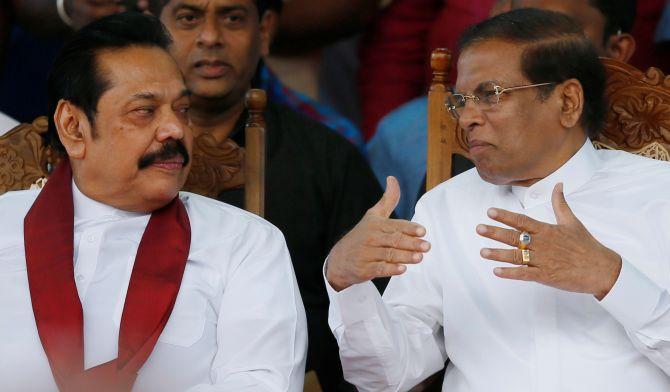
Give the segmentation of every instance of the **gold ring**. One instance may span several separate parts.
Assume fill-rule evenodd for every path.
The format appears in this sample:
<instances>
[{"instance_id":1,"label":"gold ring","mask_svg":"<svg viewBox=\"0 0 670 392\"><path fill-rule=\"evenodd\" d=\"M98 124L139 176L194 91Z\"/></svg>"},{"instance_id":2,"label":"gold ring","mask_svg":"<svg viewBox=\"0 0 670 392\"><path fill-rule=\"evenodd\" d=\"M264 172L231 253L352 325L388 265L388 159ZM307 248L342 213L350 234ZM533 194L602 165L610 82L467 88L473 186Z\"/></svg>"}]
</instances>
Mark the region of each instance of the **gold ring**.
<instances>
[{"instance_id":1,"label":"gold ring","mask_svg":"<svg viewBox=\"0 0 670 392\"><path fill-rule=\"evenodd\" d=\"M522 264L524 265L528 265L530 262L530 250L526 249L522 249L521 251L522 257Z\"/></svg>"},{"instance_id":2,"label":"gold ring","mask_svg":"<svg viewBox=\"0 0 670 392\"><path fill-rule=\"evenodd\" d=\"M532 239L530 234L528 232L524 231L520 233L519 238L519 249L523 250L527 248L530 244Z\"/></svg>"}]
</instances>

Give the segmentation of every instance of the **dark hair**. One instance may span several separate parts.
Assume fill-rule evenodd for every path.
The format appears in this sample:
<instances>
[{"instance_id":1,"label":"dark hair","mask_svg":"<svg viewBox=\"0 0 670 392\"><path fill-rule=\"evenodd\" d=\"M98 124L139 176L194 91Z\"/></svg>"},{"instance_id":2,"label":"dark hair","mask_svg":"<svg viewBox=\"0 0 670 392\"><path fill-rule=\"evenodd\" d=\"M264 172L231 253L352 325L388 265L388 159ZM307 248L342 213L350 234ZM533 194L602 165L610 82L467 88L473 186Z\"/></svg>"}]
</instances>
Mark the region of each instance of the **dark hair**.
<instances>
[{"instance_id":1,"label":"dark hair","mask_svg":"<svg viewBox=\"0 0 670 392\"><path fill-rule=\"evenodd\" d=\"M584 108L580 121L590 137L597 137L603 127L606 110L606 102L604 97L605 81L605 70L592 43L584 34L582 28L575 20L561 13L530 8L523 8L504 13L469 28L461 37L459 43L462 52L475 43L492 40L499 40L521 44L524 48L521 59L521 72L532 83L554 82L561 83L569 79L576 79L581 83L584 93ZM540 87L540 98L544 99L553 91L555 85Z\"/></svg>"},{"instance_id":2,"label":"dark hair","mask_svg":"<svg viewBox=\"0 0 670 392\"><path fill-rule=\"evenodd\" d=\"M603 44L606 44L609 37L616 34L620 31L624 33L629 33L632 29L636 17L637 7L637 0L584 0L592 7L598 10L604 18L605 22L603 33ZM518 0L512 2L513 6L518 2Z\"/></svg>"},{"instance_id":3,"label":"dark hair","mask_svg":"<svg viewBox=\"0 0 670 392\"><path fill-rule=\"evenodd\" d=\"M283 0L253 0L258 10L259 17L262 17L267 10L274 10L278 12L281 12L283 5ZM150 0L149 7L150 12L154 15L159 17L163 9L171 0Z\"/></svg>"},{"instance_id":4,"label":"dark hair","mask_svg":"<svg viewBox=\"0 0 670 392\"><path fill-rule=\"evenodd\" d=\"M637 5L637 0L589 0L589 4L600 11L605 20L605 26L603 34L605 43L610 36L615 35L620 31L624 33L629 33L632 29L636 17Z\"/></svg>"},{"instance_id":5,"label":"dark hair","mask_svg":"<svg viewBox=\"0 0 670 392\"><path fill-rule=\"evenodd\" d=\"M63 99L69 101L84 111L90 123L94 125L98 101L105 91L110 88L109 82L100 71L97 57L102 50L119 49L137 46L156 47L167 50L171 42L169 35L157 18L136 12L128 12L109 16L92 23L77 32L66 42L54 62L48 80L48 101L49 121L46 144L59 151L65 151L58 137L53 117L59 101Z\"/></svg>"}]
</instances>

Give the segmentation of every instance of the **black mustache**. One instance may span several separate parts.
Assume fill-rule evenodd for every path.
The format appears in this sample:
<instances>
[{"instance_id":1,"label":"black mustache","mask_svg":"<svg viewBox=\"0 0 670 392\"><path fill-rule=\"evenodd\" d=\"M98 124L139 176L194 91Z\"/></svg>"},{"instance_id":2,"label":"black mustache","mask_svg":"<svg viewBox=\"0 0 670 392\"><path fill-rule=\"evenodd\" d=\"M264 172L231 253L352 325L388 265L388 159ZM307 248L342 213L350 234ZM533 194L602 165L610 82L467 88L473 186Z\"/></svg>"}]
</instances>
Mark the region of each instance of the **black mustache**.
<instances>
[{"instance_id":1,"label":"black mustache","mask_svg":"<svg viewBox=\"0 0 670 392\"><path fill-rule=\"evenodd\" d=\"M188 152L183 143L179 140L169 140L163 144L161 149L155 152L149 153L144 155L139 159L138 166L140 170L145 168L157 162L168 160L177 156L181 155L184 160L182 167L187 166L190 160Z\"/></svg>"}]
</instances>

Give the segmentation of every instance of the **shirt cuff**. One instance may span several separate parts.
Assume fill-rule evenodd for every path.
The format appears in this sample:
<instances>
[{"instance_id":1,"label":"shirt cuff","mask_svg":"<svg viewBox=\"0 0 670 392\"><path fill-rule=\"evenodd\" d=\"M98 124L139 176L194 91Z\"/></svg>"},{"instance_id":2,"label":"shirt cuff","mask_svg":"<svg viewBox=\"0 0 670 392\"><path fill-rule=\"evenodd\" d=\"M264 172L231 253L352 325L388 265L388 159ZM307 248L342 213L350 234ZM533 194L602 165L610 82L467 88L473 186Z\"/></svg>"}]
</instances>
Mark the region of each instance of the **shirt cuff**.
<instances>
[{"instance_id":1,"label":"shirt cuff","mask_svg":"<svg viewBox=\"0 0 670 392\"><path fill-rule=\"evenodd\" d=\"M663 291L658 285L625 259L622 259L622 267L618 278L610 292L600 302L602 307L629 331L636 331L649 321L662 295Z\"/></svg>"},{"instance_id":2,"label":"shirt cuff","mask_svg":"<svg viewBox=\"0 0 670 392\"><path fill-rule=\"evenodd\" d=\"M342 325L351 325L362 320L367 319L378 314L377 303L382 301L381 296L377 289L371 281L356 284L338 292L332 287L326 278L325 273L326 266L324 263L323 275L330 303L330 308L328 317L330 327L334 330Z\"/></svg>"}]
</instances>

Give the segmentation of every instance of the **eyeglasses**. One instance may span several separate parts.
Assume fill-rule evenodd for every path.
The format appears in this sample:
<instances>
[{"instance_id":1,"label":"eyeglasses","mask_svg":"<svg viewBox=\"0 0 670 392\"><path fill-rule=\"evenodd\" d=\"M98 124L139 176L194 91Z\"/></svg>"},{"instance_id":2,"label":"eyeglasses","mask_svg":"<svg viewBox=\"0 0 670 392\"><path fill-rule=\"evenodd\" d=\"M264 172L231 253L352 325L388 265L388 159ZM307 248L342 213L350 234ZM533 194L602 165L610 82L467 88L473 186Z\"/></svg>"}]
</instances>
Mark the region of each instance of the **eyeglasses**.
<instances>
[{"instance_id":1,"label":"eyeglasses","mask_svg":"<svg viewBox=\"0 0 670 392\"><path fill-rule=\"evenodd\" d=\"M515 90L545 86L555 84L551 82L509 87L506 88L498 85L491 81L487 81L482 83L475 88L473 94L462 94L458 93L450 95L447 99L446 104L447 108L455 119L459 118L464 107L468 99L469 99L485 108L489 109L497 105L500 101L501 95Z\"/></svg>"}]
</instances>

